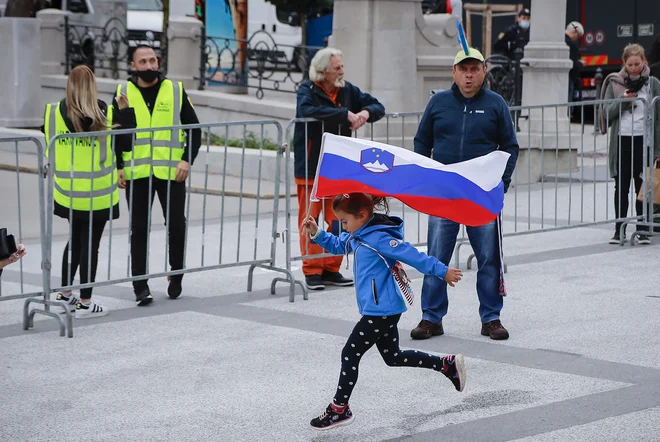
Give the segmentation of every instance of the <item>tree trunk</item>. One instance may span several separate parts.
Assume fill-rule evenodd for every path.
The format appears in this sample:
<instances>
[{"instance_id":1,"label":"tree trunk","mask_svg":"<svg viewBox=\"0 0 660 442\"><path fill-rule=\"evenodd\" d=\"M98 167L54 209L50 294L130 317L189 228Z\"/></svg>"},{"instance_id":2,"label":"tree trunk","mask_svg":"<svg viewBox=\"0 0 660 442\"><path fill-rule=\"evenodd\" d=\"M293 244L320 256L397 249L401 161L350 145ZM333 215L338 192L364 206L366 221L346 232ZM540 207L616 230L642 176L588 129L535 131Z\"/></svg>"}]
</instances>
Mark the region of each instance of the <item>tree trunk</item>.
<instances>
[{"instance_id":1,"label":"tree trunk","mask_svg":"<svg viewBox=\"0 0 660 442\"><path fill-rule=\"evenodd\" d=\"M8 0L6 5L5 12L5 17L22 17L27 18L34 17L35 11L34 12L35 6L32 0Z\"/></svg>"}]
</instances>

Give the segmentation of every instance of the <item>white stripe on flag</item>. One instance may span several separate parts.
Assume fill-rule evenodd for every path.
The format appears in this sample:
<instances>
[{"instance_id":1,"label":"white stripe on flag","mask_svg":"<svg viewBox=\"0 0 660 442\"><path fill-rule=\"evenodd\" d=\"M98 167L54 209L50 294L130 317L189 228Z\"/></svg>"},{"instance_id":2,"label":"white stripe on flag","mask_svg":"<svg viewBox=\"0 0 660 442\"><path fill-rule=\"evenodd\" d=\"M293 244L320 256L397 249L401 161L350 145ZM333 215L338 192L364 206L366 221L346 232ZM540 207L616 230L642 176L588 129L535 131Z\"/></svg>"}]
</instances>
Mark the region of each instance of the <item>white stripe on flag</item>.
<instances>
[{"instance_id":1,"label":"white stripe on flag","mask_svg":"<svg viewBox=\"0 0 660 442\"><path fill-rule=\"evenodd\" d=\"M366 148L372 148L383 149L395 155L394 167L407 164L413 164L425 168L457 173L471 181L486 191L490 190L499 185L510 154L502 151L494 151L487 155L463 162L445 165L432 159L403 148L373 141L346 137L325 133L323 137L322 153L333 154L360 163L360 152ZM319 170L322 158L319 162Z\"/></svg>"}]
</instances>

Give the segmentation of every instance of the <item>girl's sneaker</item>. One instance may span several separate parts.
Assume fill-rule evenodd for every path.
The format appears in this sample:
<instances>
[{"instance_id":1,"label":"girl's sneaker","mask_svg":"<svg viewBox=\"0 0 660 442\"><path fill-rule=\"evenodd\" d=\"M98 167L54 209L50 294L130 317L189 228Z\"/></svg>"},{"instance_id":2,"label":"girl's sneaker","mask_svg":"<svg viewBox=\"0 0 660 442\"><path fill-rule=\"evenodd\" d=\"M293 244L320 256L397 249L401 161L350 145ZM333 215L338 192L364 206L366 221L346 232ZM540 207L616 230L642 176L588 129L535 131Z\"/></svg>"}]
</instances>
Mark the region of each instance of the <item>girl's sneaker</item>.
<instances>
[{"instance_id":1,"label":"girl's sneaker","mask_svg":"<svg viewBox=\"0 0 660 442\"><path fill-rule=\"evenodd\" d=\"M76 319L84 319L97 317L101 317L106 315L110 312L103 307L99 305L94 301L91 301L90 304L86 305L81 302L78 303L76 307Z\"/></svg>"},{"instance_id":2,"label":"girl's sneaker","mask_svg":"<svg viewBox=\"0 0 660 442\"><path fill-rule=\"evenodd\" d=\"M322 415L314 419L312 419L310 423L312 427L317 430L328 430L343 425L352 424L354 417L348 405L345 406L341 412L336 412L333 408L331 403Z\"/></svg>"},{"instance_id":3,"label":"girl's sneaker","mask_svg":"<svg viewBox=\"0 0 660 442\"><path fill-rule=\"evenodd\" d=\"M455 355L450 355L443 357L443 366L441 371L454 385L457 391L462 392L465 386L466 380L466 370L463 356L460 354Z\"/></svg>"},{"instance_id":4,"label":"girl's sneaker","mask_svg":"<svg viewBox=\"0 0 660 442\"><path fill-rule=\"evenodd\" d=\"M78 303L79 303L79 299L72 294L72 293L67 296L60 292L56 295L56 300L64 303L68 305L69 306L69 310L73 311L75 310Z\"/></svg>"}]
</instances>

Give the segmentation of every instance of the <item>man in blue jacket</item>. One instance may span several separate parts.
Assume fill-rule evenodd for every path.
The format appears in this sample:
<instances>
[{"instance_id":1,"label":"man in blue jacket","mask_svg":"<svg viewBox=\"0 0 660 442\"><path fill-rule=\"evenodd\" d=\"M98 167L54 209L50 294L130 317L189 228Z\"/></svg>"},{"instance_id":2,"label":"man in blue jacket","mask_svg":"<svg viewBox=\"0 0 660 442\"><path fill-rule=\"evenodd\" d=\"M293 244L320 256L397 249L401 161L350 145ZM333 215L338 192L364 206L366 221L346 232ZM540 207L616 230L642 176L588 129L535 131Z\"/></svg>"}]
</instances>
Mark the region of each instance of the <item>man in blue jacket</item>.
<instances>
[{"instance_id":1,"label":"man in blue jacket","mask_svg":"<svg viewBox=\"0 0 660 442\"><path fill-rule=\"evenodd\" d=\"M443 164L457 163L485 155L496 150L506 151L511 155L502 178L506 193L517 161L519 148L513 123L508 106L502 97L484 87L486 70L483 55L472 47L467 55L462 49L455 57L453 71L454 82L451 89L435 94L428 103L414 140L415 152L430 157ZM499 232L497 220L478 227L467 227L467 233L478 263L477 290L480 303L479 311L482 323L481 334L497 340L507 339L509 334L499 321L503 300L500 290L500 265ZM425 276L421 294L423 315L421 322L411 333L412 339L425 339L445 333L441 322L448 309L447 284L441 279L434 276ZM428 228L428 253L447 264L451 259L460 225L445 219L430 217Z\"/></svg>"},{"instance_id":2,"label":"man in blue jacket","mask_svg":"<svg viewBox=\"0 0 660 442\"><path fill-rule=\"evenodd\" d=\"M332 199L327 199L322 202L310 203L310 196L319 159L322 136L324 132L345 136L349 136L365 124L377 121L386 114L383 105L375 98L344 80L342 52L334 48L324 48L317 52L311 61L309 73L310 80L303 82L298 89L296 118L314 118L321 122L296 123L295 127L294 140L295 177L299 207L298 225L302 224L307 215L308 205L311 204L309 215L318 218L322 212L330 231L339 234L339 224L332 210ZM343 277L339 271L343 256L333 256L332 257L304 260L302 268L307 288L311 290L323 290L325 285L346 286L353 285L353 280ZM300 233L300 246L302 255L315 255L325 253L321 247L309 241L308 236Z\"/></svg>"}]
</instances>

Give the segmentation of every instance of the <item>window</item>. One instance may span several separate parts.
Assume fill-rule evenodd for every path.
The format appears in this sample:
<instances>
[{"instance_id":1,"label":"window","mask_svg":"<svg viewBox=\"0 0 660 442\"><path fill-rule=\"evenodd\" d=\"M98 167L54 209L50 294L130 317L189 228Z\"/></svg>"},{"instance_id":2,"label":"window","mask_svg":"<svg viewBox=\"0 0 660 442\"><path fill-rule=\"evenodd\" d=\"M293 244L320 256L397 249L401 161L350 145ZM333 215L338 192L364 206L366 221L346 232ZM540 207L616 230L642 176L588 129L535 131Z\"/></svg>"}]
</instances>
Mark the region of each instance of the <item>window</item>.
<instances>
[{"instance_id":1,"label":"window","mask_svg":"<svg viewBox=\"0 0 660 442\"><path fill-rule=\"evenodd\" d=\"M87 14L89 13L89 9L86 0L67 0L67 10L73 13L80 13Z\"/></svg>"},{"instance_id":2,"label":"window","mask_svg":"<svg viewBox=\"0 0 660 442\"><path fill-rule=\"evenodd\" d=\"M162 4L160 0L128 0L128 10L147 11L162 11Z\"/></svg>"},{"instance_id":3,"label":"window","mask_svg":"<svg viewBox=\"0 0 660 442\"><path fill-rule=\"evenodd\" d=\"M300 26L299 12L293 10L277 7L276 10L277 20L281 23L287 24L291 26ZM307 19L319 18L333 13L333 6L334 0L324 0L319 2L318 7L310 9L307 14Z\"/></svg>"}]
</instances>

